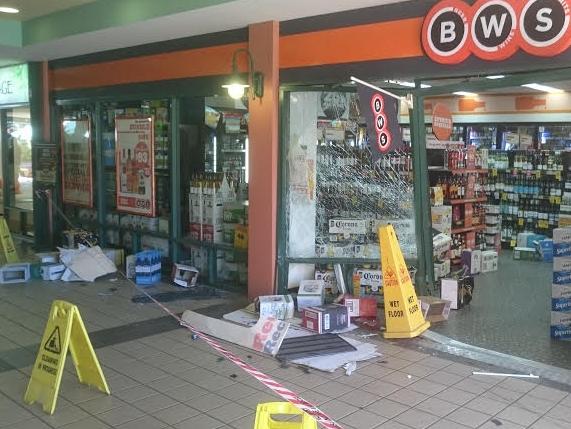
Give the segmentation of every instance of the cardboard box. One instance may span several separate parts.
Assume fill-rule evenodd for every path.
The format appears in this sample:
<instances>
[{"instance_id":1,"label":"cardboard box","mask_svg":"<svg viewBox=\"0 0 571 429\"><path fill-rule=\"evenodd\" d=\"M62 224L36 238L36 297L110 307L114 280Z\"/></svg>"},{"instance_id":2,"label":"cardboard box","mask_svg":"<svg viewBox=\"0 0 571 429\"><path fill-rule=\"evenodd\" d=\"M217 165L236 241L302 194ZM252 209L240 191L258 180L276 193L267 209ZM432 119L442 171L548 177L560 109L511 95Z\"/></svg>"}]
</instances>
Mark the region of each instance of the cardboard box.
<instances>
[{"instance_id":1,"label":"cardboard box","mask_svg":"<svg viewBox=\"0 0 571 429\"><path fill-rule=\"evenodd\" d=\"M449 274L450 274L451 266L450 261L449 259L445 260L445 261L437 263L434 264L434 271L436 279L440 278L445 277Z\"/></svg>"},{"instance_id":2,"label":"cardboard box","mask_svg":"<svg viewBox=\"0 0 571 429\"><path fill-rule=\"evenodd\" d=\"M13 263L11 264L6 264L0 268L0 283L4 284L21 283L29 281L30 277L30 263Z\"/></svg>"},{"instance_id":3,"label":"cardboard box","mask_svg":"<svg viewBox=\"0 0 571 429\"><path fill-rule=\"evenodd\" d=\"M556 228L553 232L553 257L560 257L571 256L571 228Z\"/></svg>"},{"instance_id":4,"label":"cardboard box","mask_svg":"<svg viewBox=\"0 0 571 429\"><path fill-rule=\"evenodd\" d=\"M36 256L39 260L41 264L54 264L59 262L59 252L39 252L41 253L36 253Z\"/></svg>"},{"instance_id":5,"label":"cardboard box","mask_svg":"<svg viewBox=\"0 0 571 429\"><path fill-rule=\"evenodd\" d=\"M130 279L134 279L136 275L136 255L128 255L125 260L125 273L127 278Z\"/></svg>"},{"instance_id":6,"label":"cardboard box","mask_svg":"<svg viewBox=\"0 0 571 429\"><path fill-rule=\"evenodd\" d=\"M423 314L424 319L432 323L448 320L450 312L451 306L451 301L431 296L419 296L418 299L420 303L421 310Z\"/></svg>"},{"instance_id":7,"label":"cardboard box","mask_svg":"<svg viewBox=\"0 0 571 429\"><path fill-rule=\"evenodd\" d=\"M202 224L202 241L221 243L223 242L223 228L221 224L217 225Z\"/></svg>"},{"instance_id":8,"label":"cardboard box","mask_svg":"<svg viewBox=\"0 0 571 429\"><path fill-rule=\"evenodd\" d=\"M529 246L528 245L529 239L534 237L536 235L533 233L528 232L524 232L522 233L518 233L517 236L517 242L516 247L522 247L520 248L531 247Z\"/></svg>"},{"instance_id":9,"label":"cardboard box","mask_svg":"<svg viewBox=\"0 0 571 429\"><path fill-rule=\"evenodd\" d=\"M348 309L348 313L350 318L356 317L375 318L378 316L377 303L377 299L374 297L359 297L345 296L343 299L343 303Z\"/></svg>"},{"instance_id":10,"label":"cardboard box","mask_svg":"<svg viewBox=\"0 0 571 429\"><path fill-rule=\"evenodd\" d=\"M552 311L560 311L571 312L571 285L558 285L554 284L552 287Z\"/></svg>"},{"instance_id":11,"label":"cardboard box","mask_svg":"<svg viewBox=\"0 0 571 429\"><path fill-rule=\"evenodd\" d=\"M324 294L325 284L323 280L301 280L300 285L297 297L297 307L300 312L305 308L315 306L319 306L324 304Z\"/></svg>"},{"instance_id":12,"label":"cardboard box","mask_svg":"<svg viewBox=\"0 0 571 429\"><path fill-rule=\"evenodd\" d=\"M432 227L436 230L445 234L451 234L452 224L452 206L440 206L438 207L432 207L431 209Z\"/></svg>"},{"instance_id":13,"label":"cardboard box","mask_svg":"<svg viewBox=\"0 0 571 429\"><path fill-rule=\"evenodd\" d=\"M533 260L537 259L536 256L536 252L535 248L519 247L515 247L513 253L513 259L516 260Z\"/></svg>"},{"instance_id":14,"label":"cardboard box","mask_svg":"<svg viewBox=\"0 0 571 429\"><path fill-rule=\"evenodd\" d=\"M381 296L383 284L382 274L382 270L374 270L358 269L354 271L353 280L353 296Z\"/></svg>"},{"instance_id":15,"label":"cardboard box","mask_svg":"<svg viewBox=\"0 0 571 429\"><path fill-rule=\"evenodd\" d=\"M441 299L447 300L451 302L450 308L456 310L462 308L471 302L474 285L474 277L469 276L458 279L441 279Z\"/></svg>"},{"instance_id":16,"label":"cardboard box","mask_svg":"<svg viewBox=\"0 0 571 429\"><path fill-rule=\"evenodd\" d=\"M66 268L65 264L57 263L50 263L44 264L40 267L40 272L43 280L50 281L60 280Z\"/></svg>"},{"instance_id":17,"label":"cardboard box","mask_svg":"<svg viewBox=\"0 0 571 429\"><path fill-rule=\"evenodd\" d=\"M322 280L324 283L324 288L325 294L332 295L337 295L338 291L337 286L337 281L335 275L334 270L315 270L315 280Z\"/></svg>"},{"instance_id":18,"label":"cardboard box","mask_svg":"<svg viewBox=\"0 0 571 429\"><path fill-rule=\"evenodd\" d=\"M560 285L564 285L571 284L571 257L558 257L553 259L553 284Z\"/></svg>"},{"instance_id":19,"label":"cardboard box","mask_svg":"<svg viewBox=\"0 0 571 429\"><path fill-rule=\"evenodd\" d=\"M551 337L557 339L571 339L571 312L567 312L551 311Z\"/></svg>"},{"instance_id":20,"label":"cardboard box","mask_svg":"<svg viewBox=\"0 0 571 429\"><path fill-rule=\"evenodd\" d=\"M261 317L273 317L282 320L293 318L294 312L294 301L291 295L271 295L269 296L261 296L258 298L257 307ZM236 274L238 271L236 266L236 268Z\"/></svg>"},{"instance_id":21,"label":"cardboard box","mask_svg":"<svg viewBox=\"0 0 571 429\"><path fill-rule=\"evenodd\" d=\"M434 187L430 187L430 194L431 206L435 207L442 206L444 203L444 196L443 192L442 187L438 186Z\"/></svg>"},{"instance_id":22,"label":"cardboard box","mask_svg":"<svg viewBox=\"0 0 571 429\"><path fill-rule=\"evenodd\" d=\"M350 320L347 307L343 305L332 304L316 307L312 307L304 309L302 319L302 326L310 330L320 334L344 329L350 327Z\"/></svg>"},{"instance_id":23,"label":"cardboard box","mask_svg":"<svg viewBox=\"0 0 571 429\"><path fill-rule=\"evenodd\" d=\"M482 252L481 273L494 272L498 270L498 253L495 251L488 250Z\"/></svg>"},{"instance_id":24,"label":"cardboard box","mask_svg":"<svg viewBox=\"0 0 571 429\"><path fill-rule=\"evenodd\" d=\"M174 283L182 287L188 288L196 286L197 279L200 272L194 267L188 265L176 263L173 266L172 279Z\"/></svg>"},{"instance_id":25,"label":"cardboard box","mask_svg":"<svg viewBox=\"0 0 571 429\"><path fill-rule=\"evenodd\" d=\"M482 253L480 250L462 250L461 261L464 266L468 268L470 274L474 275L480 273L481 269L481 265Z\"/></svg>"}]
</instances>

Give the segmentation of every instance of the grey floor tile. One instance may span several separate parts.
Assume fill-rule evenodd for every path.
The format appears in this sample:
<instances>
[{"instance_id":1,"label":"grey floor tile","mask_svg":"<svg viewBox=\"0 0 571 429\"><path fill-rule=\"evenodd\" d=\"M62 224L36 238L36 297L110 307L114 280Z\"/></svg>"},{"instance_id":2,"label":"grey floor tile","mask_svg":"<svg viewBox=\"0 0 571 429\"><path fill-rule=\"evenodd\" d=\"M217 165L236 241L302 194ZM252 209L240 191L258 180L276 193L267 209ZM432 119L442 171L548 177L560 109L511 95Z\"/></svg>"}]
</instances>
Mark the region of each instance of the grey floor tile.
<instances>
[{"instance_id":1,"label":"grey floor tile","mask_svg":"<svg viewBox=\"0 0 571 429\"><path fill-rule=\"evenodd\" d=\"M470 401L465 404L465 407L491 416L495 415L507 407L509 404L482 396L479 396Z\"/></svg>"},{"instance_id":2,"label":"grey floor tile","mask_svg":"<svg viewBox=\"0 0 571 429\"><path fill-rule=\"evenodd\" d=\"M220 421L213 418L206 414L200 414L190 418L174 425L173 427L177 429L216 429L226 425Z\"/></svg>"},{"instance_id":3,"label":"grey floor tile","mask_svg":"<svg viewBox=\"0 0 571 429\"><path fill-rule=\"evenodd\" d=\"M519 379L510 378L501 382L498 386L513 391L520 393L526 393L532 390L537 387L537 383L532 382Z\"/></svg>"},{"instance_id":4,"label":"grey floor tile","mask_svg":"<svg viewBox=\"0 0 571 429\"><path fill-rule=\"evenodd\" d=\"M8 400L7 405L0 410L0 427L5 427L18 422L25 420L32 419L34 416L34 414L10 400Z\"/></svg>"},{"instance_id":5,"label":"grey floor tile","mask_svg":"<svg viewBox=\"0 0 571 429\"><path fill-rule=\"evenodd\" d=\"M395 371L395 369L388 368L379 364L372 364L359 369L356 371L360 374L372 377L377 379L387 375Z\"/></svg>"},{"instance_id":6,"label":"grey floor tile","mask_svg":"<svg viewBox=\"0 0 571 429\"><path fill-rule=\"evenodd\" d=\"M78 404L78 406L87 412L93 415L99 414L127 404L113 395L105 396L95 398Z\"/></svg>"},{"instance_id":7,"label":"grey floor tile","mask_svg":"<svg viewBox=\"0 0 571 429\"><path fill-rule=\"evenodd\" d=\"M454 387L461 390L478 395L480 395L491 388L489 385L466 378L463 380L457 383L452 387Z\"/></svg>"},{"instance_id":8,"label":"grey floor tile","mask_svg":"<svg viewBox=\"0 0 571 429\"><path fill-rule=\"evenodd\" d=\"M538 420L532 425L529 427L532 429L569 429L570 426L568 422L563 421L544 416Z\"/></svg>"},{"instance_id":9,"label":"grey floor tile","mask_svg":"<svg viewBox=\"0 0 571 429\"><path fill-rule=\"evenodd\" d=\"M400 371L394 371L394 372L386 376L380 378L381 381L387 382L402 387L406 387L419 380L419 378L410 374Z\"/></svg>"},{"instance_id":10,"label":"grey floor tile","mask_svg":"<svg viewBox=\"0 0 571 429\"><path fill-rule=\"evenodd\" d=\"M402 423L416 429L424 429L428 427L432 424L439 420L439 417L433 415L416 409L411 409L399 415L392 420Z\"/></svg>"},{"instance_id":11,"label":"grey floor tile","mask_svg":"<svg viewBox=\"0 0 571 429\"><path fill-rule=\"evenodd\" d=\"M548 412L552 408L556 405L556 401L547 400L539 398L526 394L514 403L514 405L529 411L540 414L544 414Z\"/></svg>"},{"instance_id":12,"label":"grey floor tile","mask_svg":"<svg viewBox=\"0 0 571 429\"><path fill-rule=\"evenodd\" d=\"M355 406L349 404L336 399L335 399L321 405L320 408L323 412L333 419L338 420L358 410L359 408Z\"/></svg>"},{"instance_id":13,"label":"grey floor tile","mask_svg":"<svg viewBox=\"0 0 571 429\"><path fill-rule=\"evenodd\" d=\"M472 393L466 392L462 390L457 389L453 387L448 387L450 388L444 390L436 395L434 396L440 399L451 402L460 406L465 404L476 397L476 395Z\"/></svg>"},{"instance_id":14,"label":"grey floor tile","mask_svg":"<svg viewBox=\"0 0 571 429\"><path fill-rule=\"evenodd\" d=\"M217 390L217 394L226 398L234 401L239 398L243 398L244 397L249 396L257 392L257 390L247 385L240 383L235 383L231 385L222 389Z\"/></svg>"},{"instance_id":15,"label":"grey floor tile","mask_svg":"<svg viewBox=\"0 0 571 429\"><path fill-rule=\"evenodd\" d=\"M408 386L409 389L432 396L446 389L447 386L429 381L422 379Z\"/></svg>"},{"instance_id":16,"label":"grey floor tile","mask_svg":"<svg viewBox=\"0 0 571 429\"><path fill-rule=\"evenodd\" d=\"M375 429L410 429L410 427L397 422L393 420L390 420L376 427Z\"/></svg>"},{"instance_id":17,"label":"grey floor tile","mask_svg":"<svg viewBox=\"0 0 571 429\"><path fill-rule=\"evenodd\" d=\"M51 429L53 428L38 418L33 418L13 423L8 427L11 429Z\"/></svg>"},{"instance_id":18,"label":"grey floor tile","mask_svg":"<svg viewBox=\"0 0 571 429\"><path fill-rule=\"evenodd\" d=\"M400 370L410 365L414 362L397 357L391 356L387 356L376 363L385 368L396 370ZM424 361L420 361L421 363Z\"/></svg>"},{"instance_id":19,"label":"grey floor tile","mask_svg":"<svg viewBox=\"0 0 571 429\"><path fill-rule=\"evenodd\" d=\"M538 385L528 392L528 395L542 399L556 402L560 401L566 397L569 393L546 386Z\"/></svg>"},{"instance_id":20,"label":"grey floor tile","mask_svg":"<svg viewBox=\"0 0 571 429\"><path fill-rule=\"evenodd\" d=\"M231 422L230 426L235 429L250 429L254 428L255 418L255 414L252 414L245 416L232 422Z\"/></svg>"},{"instance_id":21,"label":"grey floor tile","mask_svg":"<svg viewBox=\"0 0 571 429\"><path fill-rule=\"evenodd\" d=\"M354 373L349 376L340 377L335 380L340 383L357 388L372 382L376 380L374 379L376 378L365 375L357 373ZM295 380L298 380L304 377L299 377Z\"/></svg>"},{"instance_id":22,"label":"grey floor tile","mask_svg":"<svg viewBox=\"0 0 571 429\"><path fill-rule=\"evenodd\" d=\"M432 397L418 404L415 408L422 411L427 412L434 415L442 418L449 414L460 406L451 402L445 401L436 397Z\"/></svg>"},{"instance_id":23,"label":"grey floor tile","mask_svg":"<svg viewBox=\"0 0 571 429\"><path fill-rule=\"evenodd\" d=\"M206 412L215 408L222 406L231 402L229 399L219 395L219 394L212 393L197 397L192 399L187 402L188 405L202 412ZM246 397L250 395L245 395ZM240 399L239 397L235 399Z\"/></svg>"},{"instance_id":24,"label":"grey floor tile","mask_svg":"<svg viewBox=\"0 0 571 429\"><path fill-rule=\"evenodd\" d=\"M97 418L112 426L117 426L135 419L139 418L143 416L143 412L134 407L130 405L126 404L121 406L102 413L98 414Z\"/></svg>"},{"instance_id":25,"label":"grey floor tile","mask_svg":"<svg viewBox=\"0 0 571 429\"><path fill-rule=\"evenodd\" d=\"M354 406L365 407L379 400L379 396L368 392L361 389L356 389L352 391L338 397L337 399Z\"/></svg>"},{"instance_id":26,"label":"grey floor tile","mask_svg":"<svg viewBox=\"0 0 571 429\"><path fill-rule=\"evenodd\" d=\"M483 397L496 401L503 402L507 404L510 404L516 401L524 395L523 393L516 392L497 386L495 386L481 395Z\"/></svg>"},{"instance_id":27,"label":"grey floor tile","mask_svg":"<svg viewBox=\"0 0 571 429\"><path fill-rule=\"evenodd\" d=\"M361 390L363 390L378 396L381 397L387 396L401 389L401 386L395 385L391 383L386 382L382 380L377 380L362 387Z\"/></svg>"},{"instance_id":28,"label":"grey floor tile","mask_svg":"<svg viewBox=\"0 0 571 429\"><path fill-rule=\"evenodd\" d=\"M116 396L120 399L128 403L133 403L150 396L155 395L157 391L143 385L138 386L122 390L113 395Z\"/></svg>"},{"instance_id":29,"label":"grey floor tile","mask_svg":"<svg viewBox=\"0 0 571 429\"><path fill-rule=\"evenodd\" d=\"M466 429L469 427L447 419L442 419L434 423L431 427L430 425L430 429Z\"/></svg>"},{"instance_id":30,"label":"grey floor tile","mask_svg":"<svg viewBox=\"0 0 571 429\"><path fill-rule=\"evenodd\" d=\"M506 429L524 429L525 427L509 421L507 420L501 419L497 418L492 418L486 422L481 426L477 429L499 429L497 428ZM555 429L554 427L550 429Z\"/></svg>"},{"instance_id":31,"label":"grey floor tile","mask_svg":"<svg viewBox=\"0 0 571 429\"><path fill-rule=\"evenodd\" d=\"M365 407L365 410L369 411L384 417L388 419L391 419L404 412L410 408L403 404L385 398L381 398Z\"/></svg>"},{"instance_id":32,"label":"grey floor tile","mask_svg":"<svg viewBox=\"0 0 571 429\"><path fill-rule=\"evenodd\" d=\"M558 404L547 413L547 416L552 418L566 422L571 426L571 410L570 406Z\"/></svg>"},{"instance_id":33,"label":"grey floor tile","mask_svg":"<svg viewBox=\"0 0 571 429\"><path fill-rule=\"evenodd\" d=\"M239 419L252 413L253 410L234 402L231 402L222 406L208 411L207 414L225 423L229 423L235 420Z\"/></svg>"},{"instance_id":34,"label":"grey floor tile","mask_svg":"<svg viewBox=\"0 0 571 429\"><path fill-rule=\"evenodd\" d=\"M442 371L437 371L425 377L426 380L449 386L451 386L463 380L466 377L451 373L441 370Z\"/></svg>"},{"instance_id":35,"label":"grey floor tile","mask_svg":"<svg viewBox=\"0 0 571 429\"><path fill-rule=\"evenodd\" d=\"M167 375L166 377L160 378L151 382L147 384L147 386L159 392L163 393L167 391L181 386L188 383L187 381L179 377L171 375Z\"/></svg>"},{"instance_id":36,"label":"grey floor tile","mask_svg":"<svg viewBox=\"0 0 571 429\"><path fill-rule=\"evenodd\" d=\"M151 416L148 415L143 417L129 422L122 425L117 426L117 429L163 429L166 425L165 423Z\"/></svg>"},{"instance_id":37,"label":"grey floor tile","mask_svg":"<svg viewBox=\"0 0 571 429\"><path fill-rule=\"evenodd\" d=\"M194 398L205 395L209 392L202 388L190 383L184 385L164 392L164 394L178 401L182 402L186 402Z\"/></svg>"},{"instance_id":38,"label":"grey floor tile","mask_svg":"<svg viewBox=\"0 0 571 429\"><path fill-rule=\"evenodd\" d=\"M345 424L361 429L372 429L385 422L386 420L385 418L373 413L369 412L365 410L359 410L339 420L341 424Z\"/></svg>"},{"instance_id":39,"label":"grey floor tile","mask_svg":"<svg viewBox=\"0 0 571 429\"><path fill-rule=\"evenodd\" d=\"M170 407L176 403L172 398L162 394L158 393L157 394L144 398L132 403L132 405L141 410L149 414L151 414L159 410Z\"/></svg>"},{"instance_id":40,"label":"grey floor tile","mask_svg":"<svg viewBox=\"0 0 571 429\"><path fill-rule=\"evenodd\" d=\"M529 426L541 417L541 415L526 410L515 405L511 405L505 409L497 415L498 418L507 420L517 424L524 426Z\"/></svg>"},{"instance_id":41,"label":"grey floor tile","mask_svg":"<svg viewBox=\"0 0 571 429\"><path fill-rule=\"evenodd\" d=\"M201 412L187 405L178 403L178 404L172 406L164 409L159 410L153 413L154 417L170 425L173 425L180 422L200 414Z\"/></svg>"},{"instance_id":42,"label":"grey floor tile","mask_svg":"<svg viewBox=\"0 0 571 429\"><path fill-rule=\"evenodd\" d=\"M111 427L94 417L89 417L86 419L80 420L71 424L63 426L62 429L108 429Z\"/></svg>"},{"instance_id":43,"label":"grey floor tile","mask_svg":"<svg viewBox=\"0 0 571 429\"><path fill-rule=\"evenodd\" d=\"M52 416L46 415L39 417L52 427L57 428L89 417L89 414L77 406L72 406L61 409L57 409Z\"/></svg>"},{"instance_id":44,"label":"grey floor tile","mask_svg":"<svg viewBox=\"0 0 571 429\"><path fill-rule=\"evenodd\" d=\"M476 428L482 424L489 419L489 415L465 408L460 408L447 415L446 419L472 428Z\"/></svg>"},{"instance_id":45,"label":"grey floor tile","mask_svg":"<svg viewBox=\"0 0 571 429\"><path fill-rule=\"evenodd\" d=\"M314 391L334 398L339 397L355 389L353 386L349 386L345 384L340 383L336 381L330 381L326 383L319 385L312 389Z\"/></svg>"},{"instance_id":46,"label":"grey floor tile","mask_svg":"<svg viewBox=\"0 0 571 429\"><path fill-rule=\"evenodd\" d=\"M438 371L434 368L422 365L418 363L414 363L414 364L408 366L402 369L402 371L417 377L423 378L427 376L436 372Z\"/></svg>"},{"instance_id":47,"label":"grey floor tile","mask_svg":"<svg viewBox=\"0 0 571 429\"><path fill-rule=\"evenodd\" d=\"M387 399L398 402L405 405L414 407L419 403L427 399L429 396L418 392L416 392L407 388L404 388L391 394L387 396Z\"/></svg>"}]
</instances>

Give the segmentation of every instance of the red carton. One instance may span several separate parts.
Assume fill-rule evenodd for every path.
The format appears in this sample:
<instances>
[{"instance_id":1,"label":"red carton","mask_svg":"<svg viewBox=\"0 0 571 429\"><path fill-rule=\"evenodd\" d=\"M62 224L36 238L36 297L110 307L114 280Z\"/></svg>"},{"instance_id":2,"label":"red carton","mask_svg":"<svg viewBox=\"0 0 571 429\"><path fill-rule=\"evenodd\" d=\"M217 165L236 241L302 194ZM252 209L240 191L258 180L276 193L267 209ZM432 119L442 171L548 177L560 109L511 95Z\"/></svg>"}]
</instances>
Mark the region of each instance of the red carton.
<instances>
[{"instance_id":1,"label":"red carton","mask_svg":"<svg viewBox=\"0 0 571 429\"><path fill-rule=\"evenodd\" d=\"M356 298L351 296L347 296L343 299L343 303L348 309L348 313L350 318L364 317L367 318L377 318L377 299L375 296L369 297L360 297Z\"/></svg>"},{"instance_id":2,"label":"red carton","mask_svg":"<svg viewBox=\"0 0 571 429\"><path fill-rule=\"evenodd\" d=\"M309 330L314 331L320 334L344 329L350 326L350 321L348 309L345 305L330 304L328 305L304 308L302 319L302 326Z\"/></svg>"}]
</instances>

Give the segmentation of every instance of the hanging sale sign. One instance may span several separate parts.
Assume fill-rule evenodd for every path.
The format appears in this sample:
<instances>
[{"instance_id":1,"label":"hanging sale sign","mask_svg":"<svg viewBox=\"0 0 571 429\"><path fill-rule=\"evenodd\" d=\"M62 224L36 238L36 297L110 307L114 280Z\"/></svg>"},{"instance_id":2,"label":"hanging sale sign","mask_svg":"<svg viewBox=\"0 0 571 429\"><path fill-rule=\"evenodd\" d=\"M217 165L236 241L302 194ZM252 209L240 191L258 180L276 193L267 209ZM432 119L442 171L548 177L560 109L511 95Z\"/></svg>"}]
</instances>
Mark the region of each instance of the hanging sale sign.
<instances>
[{"instance_id":1,"label":"hanging sale sign","mask_svg":"<svg viewBox=\"0 0 571 429\"><path fill-rule=\"evenodd\" d=\"M154 217L155 213L154 159L154 120L152 116L141 116L137 117L117 117L115 121L116 125L116 174L117 210L139 215Z\"/></svg>"},{"instance_id":2,"label":"hanging sale sign","mask_svg":"<svg viewBox=\"0 0 571 429\"><path fill-rule=\"evenodd\" d=\"M436 62L444 64L457 64L465 60L472 54L484 60L497 61L508 59L520 49L534 56L549 57L559 55L571 46L571 33L569 29L571 17L571 0L479 0L471 6L460 0L443 0L435 5L429 12L424 20L422 32L422 44L427 55Z\"/></svg>"},{"instance_id":3,"label":"hanging sale sign","mask_svg":"<svg viewBox=\"0 0 571 429\"><path fill-rule=\"evenodd\" d=\"M69 204L88 207L93 207L92 166L92 154L91 141L90 120L66 120L62 121L61 129L62 171L62 184L63 202Z\"/></svg>"},{"instance_id":4,"label":"hanging sale sign","mask_svg":"<svg viewBox=\"0 0 571 429\"><path fill-rule=\"evenodd\" d=\"M403 145L398 118L398 100L364 85L358 85L358 91L360 103L367 125L367 129L372 152L374 160L390 152L399 150Z\"/></svg>"}]
</instances>

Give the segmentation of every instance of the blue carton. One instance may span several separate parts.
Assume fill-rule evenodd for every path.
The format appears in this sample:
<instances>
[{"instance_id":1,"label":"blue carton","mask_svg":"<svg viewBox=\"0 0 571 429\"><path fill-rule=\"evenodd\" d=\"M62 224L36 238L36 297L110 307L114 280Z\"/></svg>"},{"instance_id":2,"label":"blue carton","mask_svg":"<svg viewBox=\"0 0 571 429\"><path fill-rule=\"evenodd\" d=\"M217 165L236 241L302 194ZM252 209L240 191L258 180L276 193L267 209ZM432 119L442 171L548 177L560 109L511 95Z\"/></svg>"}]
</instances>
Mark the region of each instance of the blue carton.
<instances>
[{"instance_id":1,"label":"blue carton","mask_svg":"<svg viewBox=\"0 0 571 429\"><path fill-rule=\"evenodd\" d=\"M551 311L551 337L557 339L571 339L571 312Z\"/></svg>"},{"instance_id":2,"label":"blue carton","mask_svg":"<svg viewBox=\"0 0 571 429\"><path fill-rule=\"evenodd\" d=\"M537 234L531 234L531 235L527 237L527 246L525 247L529 247L531 248L536 247L536 242L541 242L547 238L545 235Z\"/></svg>"},{"instance_id":3,"label":"blue carton","mask_svg":"<svg viewBox=\"0 0 571 429\"><path fill-rule=\"evenodd\" d=\"M540 254L543 261L546 262L553 262L553 240L551 239L545 239L538 242L536 247Z\"/></svg>"},{"instance_id":4,"label":"blue carton","mask_svg":"<svg viewBox=\"0 0 571 429\"><path fill-rule=\"evenodd\" d=\"M161 250L146 250L136 254L135 273L135 280L138 285L151 285L161 281L161 270L162 266L161 261Z\"/></svg>"},{"instance_id":5,"label":"blue carton","mask_svg":"<svg viewBox=\"0 0 571 429\"><path fill-rule=\"evenodd\" d=\"M556 311L571 312L571 285L552 285L552 311Z\"/></svg>"}]
</instances>

